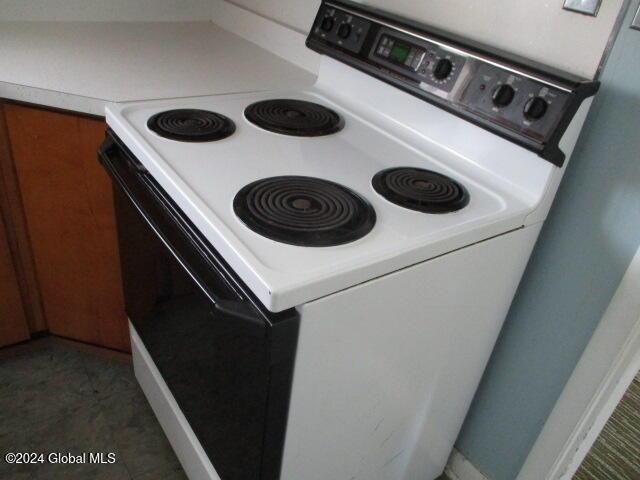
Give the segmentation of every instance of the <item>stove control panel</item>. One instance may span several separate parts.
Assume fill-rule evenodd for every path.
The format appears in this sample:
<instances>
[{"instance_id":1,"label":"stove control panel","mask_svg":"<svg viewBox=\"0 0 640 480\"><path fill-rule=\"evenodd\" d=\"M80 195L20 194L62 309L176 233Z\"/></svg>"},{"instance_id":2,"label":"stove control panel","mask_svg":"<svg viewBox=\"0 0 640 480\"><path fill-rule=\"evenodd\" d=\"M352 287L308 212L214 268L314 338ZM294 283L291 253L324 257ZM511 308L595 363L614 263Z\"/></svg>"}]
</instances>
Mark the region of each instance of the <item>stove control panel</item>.
<instances>
[{"instance_id":1,"label":"stove control panel","mask_svg":"<svg viewBox=\"0 0 640 480\"><path fill-rule=\"evenodd\" d=\"M563 164L565 156L559 147L559 142L582 101L598 92L598 83L553 70L453 36L348 0L323 0L307 41L307 46L350 65L514 142L559 166Z\"/></svg>"},{"instance_id":2,"label":"stove control panel","mask_svg":"<svg viewBox=\"0 0 640 480\"><path fill-rule=\"evenodd\" d=\"M333 7L328 7L323 10L322 15L316 21L313 28L313 33L318 37L338 47L357 54L361 49L369 31L371 24L372 23L362 18Z\"/></svg>"},{"instance_id":3,"label":"stove control panel","mask_svg":"<svg viewBox=\"0 0 640 480\"><path fill-rule=\"evenodd\" d=\"M529 137L541 141L551 135L555 126L565 110L569 99L569 93L521 75L486 64L478 64L475 71L457 100L461 107Z\"/></svg>"},{"instance_id":4,"label":"stove control panel","mask_svg":"<svg viewBox=\"0 0 640 480\"><path fill-rule=\"evenodd\" d=\"M368 56L371 61L409 77L423 87L430 86L434 91L451 92L465 64L465 57L458 55L447 49L430 42L384 27L379 29Z\"/></svg>"}]
</instances>

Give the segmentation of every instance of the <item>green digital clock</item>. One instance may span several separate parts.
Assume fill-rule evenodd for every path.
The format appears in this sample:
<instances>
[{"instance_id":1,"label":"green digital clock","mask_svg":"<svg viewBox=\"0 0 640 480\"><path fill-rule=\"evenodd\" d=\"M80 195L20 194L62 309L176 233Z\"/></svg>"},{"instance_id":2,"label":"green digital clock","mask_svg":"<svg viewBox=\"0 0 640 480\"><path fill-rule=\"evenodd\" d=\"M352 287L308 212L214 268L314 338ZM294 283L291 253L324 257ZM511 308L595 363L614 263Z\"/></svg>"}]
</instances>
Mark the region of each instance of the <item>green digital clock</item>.
<instances>
[{"instance_id":1,"label":"green digital clock","mask_svg":"<svg viewBox=\"0 0 640 480\"><path fill-rule=\"evenodd\" d=\"M408 57L411 50L411 46L396 41L389 54L389 59L394 62L402 64L405 62Z\"/></svg>"}]
</instances>

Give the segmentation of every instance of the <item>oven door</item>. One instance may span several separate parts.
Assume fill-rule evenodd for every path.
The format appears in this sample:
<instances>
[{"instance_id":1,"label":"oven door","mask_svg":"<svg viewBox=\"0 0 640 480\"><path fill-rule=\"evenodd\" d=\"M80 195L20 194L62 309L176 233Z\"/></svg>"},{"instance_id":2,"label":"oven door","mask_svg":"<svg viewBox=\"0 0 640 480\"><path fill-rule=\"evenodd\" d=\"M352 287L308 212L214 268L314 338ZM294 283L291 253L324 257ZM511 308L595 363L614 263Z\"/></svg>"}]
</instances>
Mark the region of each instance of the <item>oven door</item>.
<instances>
[{"instance_id":1,"label":"oven door","mask_svg":"<svg viewBox=\"0 0 640 480\"><path fill-rule=\"evenodd\" d=\"M180 408L221 478L227 480L277 479L279 474L298 322L294 311L283 314L270 314L249 296L229 268L140 164L112 133L108 135L100 151L100 159L114 180L114 192L126 309L131 321Z\"/></svg>"}]
</instances>

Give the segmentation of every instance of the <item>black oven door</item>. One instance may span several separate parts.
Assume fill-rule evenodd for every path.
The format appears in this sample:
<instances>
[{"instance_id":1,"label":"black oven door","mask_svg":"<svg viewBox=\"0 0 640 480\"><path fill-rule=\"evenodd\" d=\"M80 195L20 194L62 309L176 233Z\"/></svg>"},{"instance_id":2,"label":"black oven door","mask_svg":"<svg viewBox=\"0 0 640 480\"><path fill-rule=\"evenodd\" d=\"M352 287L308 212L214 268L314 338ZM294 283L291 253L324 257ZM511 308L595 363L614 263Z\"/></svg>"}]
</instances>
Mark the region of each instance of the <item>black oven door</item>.
<instances>
[{"instance_id":1,"label":"black oven door","mask_svg":"<svg viewBox=\"0 0 640 480\"><path fill-rule=\"evenodd\" d=\"M278 479L282 454L298 325L296 310L276 314L266 311L148 173L112 132L108 133L98 155L113 180L121 263L127 314L176 401L222 480Z\"/></svg>"}]
</instances>

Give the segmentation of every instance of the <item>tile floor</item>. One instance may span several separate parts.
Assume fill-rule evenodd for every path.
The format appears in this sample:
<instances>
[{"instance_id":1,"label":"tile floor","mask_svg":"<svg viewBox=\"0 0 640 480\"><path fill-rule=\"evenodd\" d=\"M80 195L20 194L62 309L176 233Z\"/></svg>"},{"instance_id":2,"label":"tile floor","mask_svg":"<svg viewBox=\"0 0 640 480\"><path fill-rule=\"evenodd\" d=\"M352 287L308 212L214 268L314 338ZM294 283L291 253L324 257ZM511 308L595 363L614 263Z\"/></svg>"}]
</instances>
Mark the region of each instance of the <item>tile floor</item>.
<instances>
[{"instance_id":1,"label":"tile floor","mask_svg":"<svg viewBox=\"0 0 640 480\"><path fill-rule=\"evenodd\" d=\"M0 479L6 480L187 480L164 434L134 377L129 356L53 337L48 337L10 348L0 349ZM3 460L6 452L79 453L90 452L115 453L117 461L112 465L68 464L9 465ZM437 480L448 480L444 476Z\"/></svg>"},{"instance_id":2,"label":"tile floor","mask_svg":"<svg viewBox=\"0 0 640 480\"><path fill-rule=\"evenodd\" d=\"M4 480L81 480L186 480L185 476L166 438L134 378L129 356L50 337L0 351L0 477ZM69 464L9 465L4 460L5 452L54 452L79 454L85 452L112 452L116 454L116 463L103 465L89 464Z\"/></svg>"}]
</instances>

